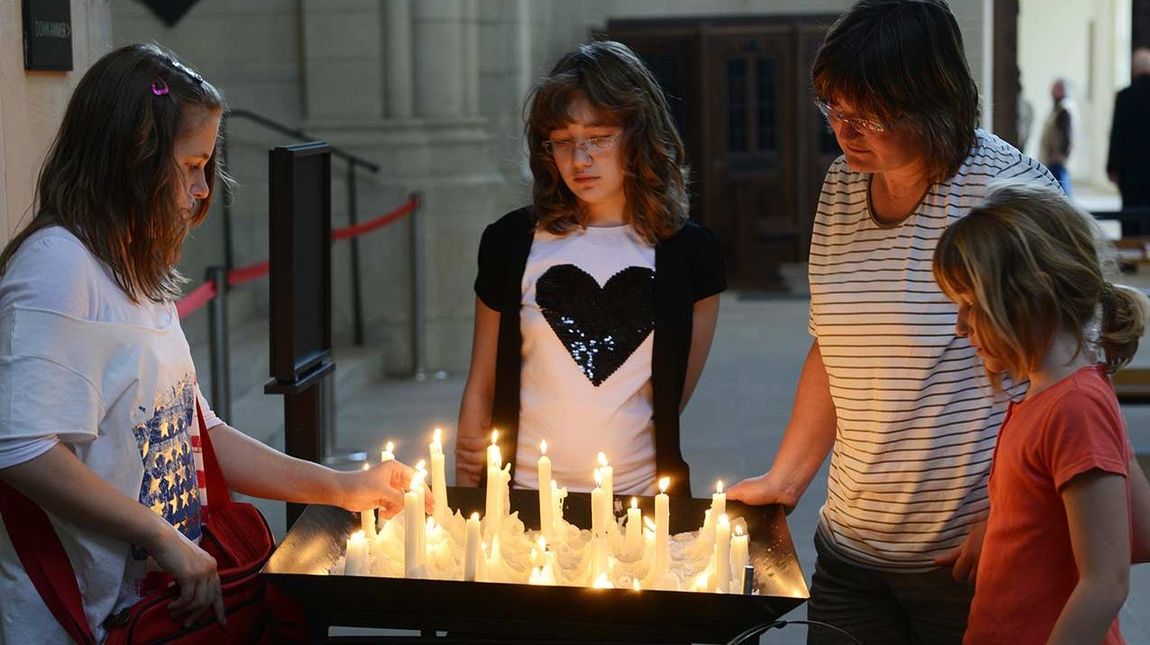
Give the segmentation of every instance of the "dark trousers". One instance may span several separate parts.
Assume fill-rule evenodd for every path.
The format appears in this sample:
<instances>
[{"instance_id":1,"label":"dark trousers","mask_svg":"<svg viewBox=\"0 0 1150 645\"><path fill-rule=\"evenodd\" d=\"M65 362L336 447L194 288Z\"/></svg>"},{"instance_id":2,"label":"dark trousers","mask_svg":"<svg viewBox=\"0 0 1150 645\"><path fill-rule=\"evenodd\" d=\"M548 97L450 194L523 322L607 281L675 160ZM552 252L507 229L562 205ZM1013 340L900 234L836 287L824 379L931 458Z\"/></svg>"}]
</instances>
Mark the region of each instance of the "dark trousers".
<instances>
[{"instance_id":1,"label":"dark trousers","mask_svg":"<svg viewBox=\"0 0 1150 645\"><path fill-rule=\"evenodd\" d=\"M924 573L889 573L860 567L840 558L816 531L815 544L818 556L812 582L808 613L809 620L828 623L846 631L866 645L935 644L961 644L974 591L968 584L955 582L948 567ZM838 645L852 642L833 630L811 625L808 629L807 645Z\"/></svg>"}]
</instances>

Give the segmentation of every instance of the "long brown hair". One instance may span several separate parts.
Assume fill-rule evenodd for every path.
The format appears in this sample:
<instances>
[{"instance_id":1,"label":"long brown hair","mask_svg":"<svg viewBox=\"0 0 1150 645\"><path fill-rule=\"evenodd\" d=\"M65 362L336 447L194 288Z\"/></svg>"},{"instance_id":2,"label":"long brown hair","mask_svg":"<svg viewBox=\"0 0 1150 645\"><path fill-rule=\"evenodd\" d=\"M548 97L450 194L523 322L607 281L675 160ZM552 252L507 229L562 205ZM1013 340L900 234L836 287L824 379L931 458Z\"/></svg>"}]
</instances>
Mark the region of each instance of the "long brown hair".
<instances>
[{"instance_id":1,"label":"long brown hair","mask_svg":"<svg viewBox=\"0 0 1150 645\"><path fill-rule=\"evenodd\" d=\"M552 157L543 147L551 131L565 127L571 120L568 110L577 99L584 98L605 122L622 126L623 132L618 151L624 167L624 190L627 206L626 217L637 233L652 245L668 238L680 229L688 217L687 172L683 145L670 113L666 98L653 75L636 55L623 44L612 41L599 41L583 44L561 58L548 75L537 83L528 96L528 112L525 128L533 177L533 206L538 225L551 232L562 235L586 224L586 216L580 209L578 199L566 186Z\"/></svg>"},{"instance_id":2,"label":"long brown hair","mask_svg":"<svg viewBox=\"0 0 1150 645\"><path fill-rule=\"evenodd\" d=\"M845 99L863 114L913 130L921 142L922 154L932 181L941 181L957 173L974 142L979 113L978 91L965 57L961 32L952 12L944 0L860 0L831 26L812 67L812 83L817 96L833 101Z\"/></svg>"},{"instance_id":3,"label":"long brown hair","mask_svg":"<svg viewBox=\"0 0 1150 645\"><path fill-rule=\"evenodd\" d=\"M1131 288L1112 284L1106 279L1100 258L1098 236L1090 216L1072 204L1057 189L1035 184L1002 184L992 187L982 203L948 228L939 239L933 260L933 276L949 298L961 293L973 294L974 304L969 311L981 345L1016 379L1038 369L1056 334L1064 329L1076 338L1079 352L1088 350L1088 330L1101 308L1101 328L1097 343L1104 354L1107 370L1112 373L1132 359L1145 328L1148 304L1146 296ZM990 373L994 386L1001 387L1001 375Z\"/></svg>"},{"instance_id":4,"label":"long brown hair","mask_svg":"<svg viewBox=\"0 0 1150 645\"><path fill-rule=\"evenodd\" d=\"M98 258L109 267L118 286L136 303L144 299L161 302L179 297L182 279L176 268L181 244L188 231L205 219L218 176L217 154L213 152L204 169L209 195L187 219L176 197L181 175L173 155L174 143L192 109L223 110L227 108L219 91L166 50L154 44L132 44L105 55L86 72L73 92L58 132L41 169L37 184L37 202L32 220L10 241L0 256L0 275L24 240L37 231L57 224L71 232Z\"/></svg>"}]
</instances>

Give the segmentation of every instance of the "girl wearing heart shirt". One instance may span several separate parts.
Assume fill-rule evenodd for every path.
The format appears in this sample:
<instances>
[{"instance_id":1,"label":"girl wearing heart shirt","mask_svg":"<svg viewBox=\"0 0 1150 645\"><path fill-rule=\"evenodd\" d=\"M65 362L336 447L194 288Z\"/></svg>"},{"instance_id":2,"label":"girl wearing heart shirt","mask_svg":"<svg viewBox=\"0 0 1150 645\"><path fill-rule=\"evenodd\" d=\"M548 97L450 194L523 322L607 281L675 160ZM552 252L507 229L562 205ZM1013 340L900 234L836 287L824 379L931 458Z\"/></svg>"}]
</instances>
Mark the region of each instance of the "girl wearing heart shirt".
<instances>
[{"instance_id":1,"label":"girl wearing heart shirt","mask_svg":"<svg viewBox=\"0 0 1150 645\"><path fill-rule=\"evenodd\" d=\"M1144 329L1149 304L1140 292L1108 283L1102 272L1090 218L1068 202L1056 189L1034 185L1009 185L993 189L981 205L948 227L939 240L933 260L934 275L945 295L958 305L956 333L968 337L1000 392L1003 373L1030 383L1025 399L1010 405L998 439L988 485L990 508L985 530L975 530L960 551L978 553L974 592L965 643L1123 643L1116 617L1127 595L1129 565L1150 558L1150 488L1133 455L1109 375L1132 358Z\"/></svg>"},{"instance_id":2,"label":"girl wearing heart shirt","mask_svg":"<svg viewBox=\"0 0 1150 645\"><path fill-rule=\"evenodd\" d=\"M718 313L718 294L725 289L724 268L716 241L707 230L689 220L684 150L663 94L652 74L631 50L617 42L593 42L565 55L533 89L525 129L533 178L532 205L509 213L486 228L479 246L472 362L461 404L457 445L457 483L474 486L481 480L492 429L499 429L499 443L516 487L537 488L536 462L545 439L556 482L575 491L591 490L598 452L606 453L614 469L614 490L622 494L652 494L658 477L671 477L671 493L689 494L689 471L680 451L679 416L695 388L709 352Z\"/></svg>"}]
</instances>

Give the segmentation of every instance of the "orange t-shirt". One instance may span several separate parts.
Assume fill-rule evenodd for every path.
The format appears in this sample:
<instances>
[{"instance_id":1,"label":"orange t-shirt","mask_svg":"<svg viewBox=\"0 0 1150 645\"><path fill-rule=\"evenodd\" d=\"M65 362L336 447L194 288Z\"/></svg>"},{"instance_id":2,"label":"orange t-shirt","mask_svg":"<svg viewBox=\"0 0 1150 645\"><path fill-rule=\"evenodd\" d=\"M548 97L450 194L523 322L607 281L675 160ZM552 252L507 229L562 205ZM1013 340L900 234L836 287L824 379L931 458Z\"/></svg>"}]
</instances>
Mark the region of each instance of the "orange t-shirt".
<instances>
[{"instance_id":1,"label":"orange t-shirt","mask_svg":"<svg viewBox=\"0 0 1150 645\"><path fill-rule=\"evenodd\" d=\"M1015 645L1046 642L1078 579L1065 510L1059 490L1072 478L1095 468L1127 477L1131 451L1118 403L1111 384L1100 366L1081 369L1028 400L1011 405L1000 432L988 486L990 513L977 573L976 587L964 643L1008 643ZM1106 635L1104 643L1123 643L1116 618Z\"/></svg>"}]
</instances>

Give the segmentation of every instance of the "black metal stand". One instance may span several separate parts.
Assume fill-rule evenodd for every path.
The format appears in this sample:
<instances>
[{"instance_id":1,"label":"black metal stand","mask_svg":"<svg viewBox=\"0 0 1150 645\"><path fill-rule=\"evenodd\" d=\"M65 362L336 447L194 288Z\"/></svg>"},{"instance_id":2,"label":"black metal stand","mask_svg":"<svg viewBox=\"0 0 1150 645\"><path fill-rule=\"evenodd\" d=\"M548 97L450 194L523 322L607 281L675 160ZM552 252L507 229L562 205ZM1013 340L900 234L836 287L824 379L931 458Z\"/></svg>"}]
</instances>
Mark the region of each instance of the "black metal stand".
<instances>
[{"instance_id":1,"label":"black metal stand","mask_svg":"<svg viewBox=\"0 0 1150 645\"><path fill-rule=\"evenodd\" d=\"M293 457L319 463L323 457L323 438L331 432L321 401L321 382L335 370L335 362L324 362L295 382L284 383L274 379L265 386L265 394L284 394L285 452ZM287 503L286 529L290 530L305 508L305 504Z\"/></svg>"}]
</instances>

